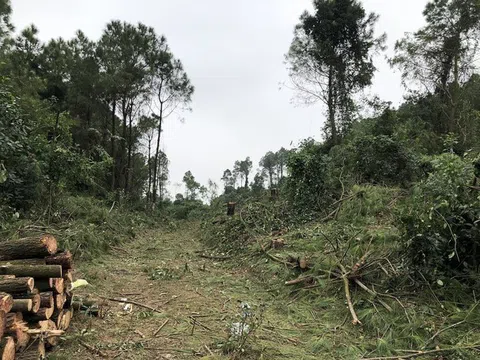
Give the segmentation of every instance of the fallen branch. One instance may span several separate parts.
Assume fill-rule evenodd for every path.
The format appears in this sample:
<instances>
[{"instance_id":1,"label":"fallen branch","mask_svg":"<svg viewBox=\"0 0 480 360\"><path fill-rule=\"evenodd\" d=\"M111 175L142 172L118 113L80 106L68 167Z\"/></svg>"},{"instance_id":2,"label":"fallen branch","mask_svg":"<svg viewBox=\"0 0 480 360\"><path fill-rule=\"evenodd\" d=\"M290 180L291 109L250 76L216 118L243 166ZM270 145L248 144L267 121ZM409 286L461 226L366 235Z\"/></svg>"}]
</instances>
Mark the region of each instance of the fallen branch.
<instances>
[{"instance_id":1,"label":"fallen branch","mask_svg":"<svg viewBox=\"0 0 480 360\"><path fill-rule=\"evenodd\" d=\"M199 257L207 259L215 260L219 261L223 261L228 260L233 258L235 256L212 256L201 254L200 253Z\"/></svg>"},{"instance_id":2,"label":"fallen branch","mask_svg":"<svg viewBox=\"0 0 480 360\"><path fill-rule=\"evenodd\" d=\"M344 283L345 293L346 298L348 306L349 309L352 316L352 321L353 325L355 325L362 324L360 320L359 320L352 303L350 290L349 283L348 274L344 266L340 264L339 265L339 266L342 272L342 279Z\"/></svg>"},{"instance_id":3,"label":"fallen branch","mask_svg":"<svg viewBox=\"0 0 480 360\"><path fill-rule=\"evenodd\" d=\"M134 305L151 310L152 311L162 314L163 313L159 310L148 305L143 304L138 302L120 298L111 298L100 296L99 297L106 300L115 302L126 303Z\"/></svg>"},{"instance_id":4,"label":"fallen branch","mask_svg":"<svg viewBox=\"0 0 480 360\"><path fill-rule=\"evenodd\" d=\"M461 350L476 349L480 349L480 344L475 345L471 345L454 347L446 349L439 349L424 351L418 351L412 354L392 356L384 357L363 358L360 360L396 360L411 359L423 356L438 354L455 351Z\"/></svg>"},{"instance_id":5,"label":"fallen branch","mask_svg":"<svg viewBox=\"0 0 480 360\"><path fill-rule=\"evenodd\" d=\"M160 331L164 328L169 321L169 319L168 319L154 332L153 337L156 337Z\"/></svg>"},{"instance_id":6,"label":"fallen branch","mask_svg":"<svg viewBox=\"0 0 480 360\"><path fill-rule=\"evenodd\" d=\"M308 276L306 277L300 277L296 279L288 281L285 282L285 285L288 286L294 285L306 282L310 282L314 280L312 277Z\"/></svg>"},{"instance_id":7,"label":"fallen branch","mask_svg":"<svg viewBox=\"0 0 480 360\"><path fill-rule=\"evenodd\" d=\"M106 358L109 356L107 355L98 349L80 340L79 343L83 346L88 350L94 354L98 355L101 357Z\"/></svg>"}]
</instances>

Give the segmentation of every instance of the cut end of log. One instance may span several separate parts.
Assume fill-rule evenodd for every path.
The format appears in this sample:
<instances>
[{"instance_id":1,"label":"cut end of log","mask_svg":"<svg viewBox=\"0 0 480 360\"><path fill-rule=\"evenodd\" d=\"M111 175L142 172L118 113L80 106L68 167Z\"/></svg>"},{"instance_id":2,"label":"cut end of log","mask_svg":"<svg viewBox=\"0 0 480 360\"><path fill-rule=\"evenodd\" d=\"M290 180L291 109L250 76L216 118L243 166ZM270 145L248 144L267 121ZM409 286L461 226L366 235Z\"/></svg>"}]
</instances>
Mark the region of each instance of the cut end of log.
<instances>
[{"instance_id":1,"label":"cut end of log","mask_svg":"<svg viewBox=\"0 0 480 360\"><path fill-rule=\"evenodd\" d=\"M41 239L42 245L43 243L48 253L53 255L54 254L57 252L58 247L57 240L51 235L44 235Z\"/></svg>"},{"instance_id":2,"label":"cut end of log","mask_svg":"<svg viewBox=\"0 0 480 360\"><path fill-rule=\"evenodd\" d=\"M0 341L0 351L1 359L4 360L15 360L15 350L16 352L15 346L15 342L13 337L6 337Z\"/></svg>"},{"instance_id":3,"label":"cut end of log","mask_svg":"<svg viewBox=\"0 0 480 360\"><path fill-rule=\"evenodd\" d=\"M13 305L13 299L11 295L6 293L1 293L0 291L0 311L4 311L6 313L10 312Z\"/></svg>"}]
</instances>

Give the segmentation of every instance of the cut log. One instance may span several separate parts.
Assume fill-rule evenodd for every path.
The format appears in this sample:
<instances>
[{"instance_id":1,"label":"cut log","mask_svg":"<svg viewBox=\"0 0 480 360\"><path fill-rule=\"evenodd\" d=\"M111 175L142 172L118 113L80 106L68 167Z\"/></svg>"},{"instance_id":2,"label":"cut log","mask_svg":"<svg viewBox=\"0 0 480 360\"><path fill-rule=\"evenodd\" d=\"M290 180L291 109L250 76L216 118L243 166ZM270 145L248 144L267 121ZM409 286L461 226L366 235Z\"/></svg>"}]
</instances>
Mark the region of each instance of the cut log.
<instances>
[{"instance_id":1,"label":"cut log","mask_svg":"<svg viewBox=\"0 0 480 360\"><path fill-rule=\"evenodd\" d=\"M0 339L2 339L6 328L6 313L4 311L0 311Z\"/></svg>"},{"instance_id":2,"label":"cut log","mask_svg":"<svg viewBox=\"0 0 480 360\"><path fill-rule=\"evenodd\" d=\"M57 335L53 332L58 331L57 327L54 321L50 320L46 320L44 321L40 321L37 326L37 329L41 331L44 334L48 334L52 335L46 337L46 342L45 346L49 348L57 345L58 343L58 336L60 336L65 332L63 331L62 331Z\"/></svg>"},{"instance_id":3,"label":"cut log","mask_svg":"<svg viewBox=\"0 0 480 360\"><path fill-rule=\"evenodd\" d=\"M13 305L13 299L11 295L3 292L0 292L0 311L4 311L6 313L10 312Z\"/></svg>"},{"instance_id":4,"label":"cut log","mask_svg":"<svg viewBox=\"0 0 480 360\"><path fill-rule=\"evenodd\" d=\"M61 265L64 270L69 270L73 268L73 257L69 250L62 252L60 252L54 255L48 256L45 259L45 263L48 265Z\"/></svg>"},{"instance_id":5,"label":"cut log","mask_svg":"<svg viewBox=\"0 0 480 360\"><path fill-rule=\"evenodd\" d=\"M17 354L16 357L17 360L41 360L45 359L45 345L43 339L39 338L38 338L33 341L33 342L29 344L26 350L22 352Z\"/></svg>"},{"instance_id":6,"label":"cut log","mask_svg":"<svg viewBox=\"0 0 480 360\"><path fill-rule=\"evenodd\" d=\"M33 289L32 292L21 294L15 294L13 295L14 299L28 299L32 300L32 307L31 312L35 313L39 310L41 306L40 303L41 299L39 293L37 289Z\"/></svg>"},{"instance_id":7,"label":"cut log","mask_svg":"<svg viewBox=\"0 0 480 360\"><path fill-rule=\"evenodd\" d=\"M40 308L36 314L24 314L24 319L30 323L34 323L39 321L48 320L50 319L53 314L54 310L53 306L52 308Z\"/></svg>"},{"instance_id":8,"label":"cut log","mask_svg":"<svg viewBox=\"0 0 480 360\"><path fill-rule=\"evenodd\" d=\"M8 329L13 327L15 323L18 323L23 321L23 314L21 313L7 313L6 316L5 328Z\"/></svg>"},{"instance_id":9,"label":"cut log","mask_svg":"<svg viewBox=\"0 0 480 360\"><path fill-rule=\"evenodd\" d=\"M21 351L26 348L30 340L30 335L27 334L28 327L26 323L22 321L15 321L12 326L6 329L6 333L10 336L14 337L16 341L16 351Z\"/></svg>"},{"instance_id":10,"label":"cut log","mask_svg":"<svg viewBox=\"0 0 480 360\"><path fill-rule=\"evenodd\" d=\"M54 297L52 292L43 292L39 294L40 296L40 307L48 308L53 307L55 306Z\"/></svg>"},{"instance_id":11,"label":"cut log","mask_svg":"<svg viewBox=\"0 0 480 360\"><path fill-rule=\"evenodd\" d=\"M50 279L37 279L35 282L35 284L36 290L37 288L39 292L43 292L52 291L54 287L54 279L52 278L48 278Z\"/></svg>"},{"instance_id":12,"label":"cut log","mask_svg":"<svg viewBox=\"0 0 480 360\"><path fill-rule=\"evenodd\" d=\"M63 309L66 303L67 297L65 293L61 293L63 294L59 294L55 295L55 308L58 309Z\"/></svg>"},{"instance_id":13,"label":"cut log","mask_svg":"<svg viewBox=\"0 0 480 360\"><path fill-rule=\"evenodd\" d=\"M65 289L64 285L65 283L63 278L54 278L53 281L53 288L55 293L59 294L63 294Z\"/></svg>"},{"instance_id":14,"label":"cut log","mask_svg":"<svg viewBox=\"0 0 480 360\"><path fill-rule=\"evenodd\" d=\"M57 310L55 311L50 319L51 320L55 323L57 329L60 329L63 319L64 315L64 311L63 309L61 310Z\"/></svg>"},{"instance_id":15,"label":"cut log","mask_svg":"<svg viewBox=\"0 0 480 360\"><path fill-rule=\"evenodd\" d=\"M0 359L3 360L15 360L15 342L13 337L7 337L0 340Z\"/></svg>"},{"instance_id":16,"label":"cut log","mask_svg":"<svg viewBox=\"0 0 480 360\"><path fill-rule=\"evenodd\" d=\"M30 277L23 278L14 278L0 279L0 292L4 292L12 294L13 293L24 293L32 291L34 287L34 279Z\"/></svg>"},{"instance_id":17,"label":"cut log","mask_svg":"<svg viewBox=\"0 0 480 360\"><path fill-rule=\"evenodd\" d=\"M32 311L33 303L31 299L14 299L14 303L12 309L13 312L21 312L23 313L30 312Z\"/></svg>"},{"instance_id":18,"label":"cut log","mask_svg":"<svg viewBox=\"0 0 480 360\"><path fill-rule=\"evenodd\" d=\"M62 330L66 331L70 326L71 321L73 317L73 311L71 310L65 310L64 313L59 329Z\"/></svg>"},{"instance_id":19,"label":"cut log","mask_svg":"<svg viewBox=\"0 0 480 360\"><path fill-rule=\"evenodd\" d=\"M62 268L60 265L4 265L0 267L0 275L14 275L17 277L23 277L46 278L56 278L63 277Z\"/></svg>"},{"instance_id":20,"label":"cut log","mask_svg":"<svg viewBox=\"0 0 480 360\"><path fill-rule=\"evenodd\" d=\"M52 235L44 235L40 237L33 237L17 240L13 240L0 242L0 260L5 260L24 259L44 257L57 253L57 241Z\"/></svg>"}]
</instances>

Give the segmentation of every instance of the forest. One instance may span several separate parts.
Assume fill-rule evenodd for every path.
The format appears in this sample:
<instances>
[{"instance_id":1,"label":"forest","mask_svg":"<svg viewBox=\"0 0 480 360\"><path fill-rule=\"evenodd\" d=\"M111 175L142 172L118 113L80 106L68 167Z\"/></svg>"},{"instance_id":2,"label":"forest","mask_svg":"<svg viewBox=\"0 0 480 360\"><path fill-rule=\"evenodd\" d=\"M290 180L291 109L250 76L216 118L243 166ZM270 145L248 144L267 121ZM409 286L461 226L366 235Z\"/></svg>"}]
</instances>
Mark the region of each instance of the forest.
<instances>
[{"instance_id":1,"label":"forest","mask_svg":"<svg viewBox=\"0 0 480 360\"><path fill-rule=\"evenodd\" d=\"M376 59L384 54L387 34L377 34L378 14L366 12L361 0L313 0L313 11L304 11L293 31L290 47L285 50L285 64L296 101L306 106L322 104L324 124L319 142L310 137L295 145L270 150L255 165L250 157L235 161L221 175L221 183L200 184L190 170L182 177L185 193L169 194L169 155L163 151L164 122L171 116L190 113L195 87L182 63L171 50L166 37L150 26L114 20L105 25L100 39L90 40L80 29L72 39L57 38L42 43L35 25L15 31L10 0L0 1L0 244L40 232L56 236L62 249L69 249L79 264L79 275L93 284L95 294L111 292L106 269L120 267L110 256L134 262L151 301L155 295L147 283L158 284L157 292L172 294L172 307L159 331L176 323L172 341L154 337L155 347L139 334L138 341L124 335L122 345L95 343L88 311L72 323L76 334L66 338L64 348L51 354L52 359L88 359L94 357L129 359L177 358L232 359L478 359L480 348L478 295L480 291L480 75L478 71L480 36L480 4L478 0L430 0L423 11L425 25L397 40L389 65L401 74L405 100L397 107L377 96L365 96L377 72ZM153 310L135 315L137 329L160 326ZM210 305L223 320L213 325L202 317ZM187 293L197 298L198 303L175 304ZM92 344L78 348L75 335ZM138 279L127 276L114 281L137 283ZM117 321L106 333L128 325ZM225 303L216 303L227 292ZM187 316L184 309L198 311ZM161 261L151 256L156 250ZM228 327L227 336L218 335Z\"/></svg>"}]
</instances>

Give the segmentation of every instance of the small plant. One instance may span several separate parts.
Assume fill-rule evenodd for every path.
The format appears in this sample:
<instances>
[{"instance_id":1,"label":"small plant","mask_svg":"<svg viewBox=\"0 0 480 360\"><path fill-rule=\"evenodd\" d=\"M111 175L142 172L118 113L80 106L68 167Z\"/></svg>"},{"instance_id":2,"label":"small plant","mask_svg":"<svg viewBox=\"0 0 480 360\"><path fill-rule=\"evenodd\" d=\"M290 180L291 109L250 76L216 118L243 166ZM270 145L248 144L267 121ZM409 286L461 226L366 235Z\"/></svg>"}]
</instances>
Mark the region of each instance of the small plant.
<instances>
[{"instance_id":1,"label":"small plant","mask_svg":"<svg viewBox=\"0 0 480 360\"><path fill-rule=\"evenodd\" d=\"M149 279L152 280L173 280L180 279L181 277L177 271L173 269L167 268L161 268L159 267L154 269L149 271L150 270L145 271L149 274Z\"/></svg>"},{"instance_id":2,"label":"small plant","mask_svg":"<svg viewBox=\"0 0 480 360\"><path fill-rule=\"evenodd\" d=\"M229 330L229 337L226 343L222 345L223 352L226 354L233 354L234 359L247 351L249 341L253 338L254 333L262 326L264 311L264 306L263 304L257 307L256 311L252 310L252 307L246 302L241 302L240 306L241 314L239 314L239 321L231 323Z\"/></svg>"}]
</instances>

